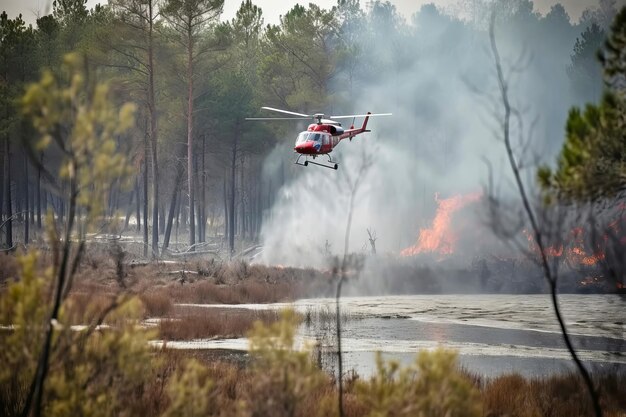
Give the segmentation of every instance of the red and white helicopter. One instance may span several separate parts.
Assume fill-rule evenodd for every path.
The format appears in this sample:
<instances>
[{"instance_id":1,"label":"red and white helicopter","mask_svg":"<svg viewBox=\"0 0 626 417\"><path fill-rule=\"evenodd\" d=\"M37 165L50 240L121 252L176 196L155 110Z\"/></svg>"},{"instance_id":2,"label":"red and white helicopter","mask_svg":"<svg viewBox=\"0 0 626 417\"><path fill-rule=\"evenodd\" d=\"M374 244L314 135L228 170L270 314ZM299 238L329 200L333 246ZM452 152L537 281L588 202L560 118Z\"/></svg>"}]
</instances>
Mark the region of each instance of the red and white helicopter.
<instances>
[{"instance_id":1,"label":"red and white helicopter","mask_svg":"<svg viewBox=\"0 0 626 417\"><path fill-rule=\"evenodd\" d=\"M338 166L337 162L332 160L330 154L334 148L342 139L350 139L362 133L371 132L367 129L367 124L370 117L381 116L391 116L391 113L386 113L374 114L370 113L358 115L348 115L330 116L326 120L324 114L318 113L313 115L309 115L268 107L262 107L262 109L290 115L295 117L261 118L246 118L246 120L315 120L316 122L308 126L307 130L300 133L295 141L294 151L299 154L294 164L305 166L312 164L336 170ZM361 128L355 128L353 123L349 129L344 129L341 124L332 119L354 119L358 117L365 117ZM314 161L317 157L323 155L327 156L329 165L323 163L319 163ZM303 156L305 162L299 162Z\"/></svg>"}]
</instances>

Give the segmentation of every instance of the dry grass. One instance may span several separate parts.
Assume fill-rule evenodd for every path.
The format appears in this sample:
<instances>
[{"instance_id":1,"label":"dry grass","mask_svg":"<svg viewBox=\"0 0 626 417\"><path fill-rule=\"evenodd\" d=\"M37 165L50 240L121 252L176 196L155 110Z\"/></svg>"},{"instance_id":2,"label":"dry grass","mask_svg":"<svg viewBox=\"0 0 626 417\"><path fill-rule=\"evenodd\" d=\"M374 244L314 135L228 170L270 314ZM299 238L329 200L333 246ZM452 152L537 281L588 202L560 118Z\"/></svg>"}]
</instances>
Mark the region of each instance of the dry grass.
<instances>
[{"instance_id":1,"label":"dry grass","mask_svg":"<svg viewBox=\"0 0 626 417\"><path fill-rule=\"evenodd\" d=\"M503 416L520 417L550 416L555 417L579 417L593 415L593 410L585 386L577 374L557 375L549 377L528 379L516 374L497 377L490 380L481 387L484 411L484 416L495 417ZM601 393L601 402L607 415L618 416L626 416L626 398L623 394L623 388L626 382L626 375L614 373L595 376L596 385Z\"/></svg>"},{"instance_id":2,"label":"dry grass","mask_svg":"<svg viewBox=\"0 0 626 417\"><path fill-rule=\"evenodd\" d=\"M70 298L63 308L72 324L88 324L98 317L120 290L139 295L145 307L145 317L167 317L159 326L162 338L169 340L219 337L239 337L245 335L256 319L268 323L278 320L276 312L177 306L174 303L223 303L232 304L282 302L308 296L321 295L333 288L330 276L317 271L247 265L240 262L224 263L212 261L181 265L165 265L153 264L135 267L125 266L120 270L125 288L121 288L119 263L109 255L90 253L79 269ZM508 416L530 417L535 416L571 417L592 415L585 388L576 375L569 375L530 379L517 375L506 375L485 381L477 377L470 377L480 390L485 416L493 417ZM182 359L191 356L203 358L216 388L216 405L223 415L234 415L240 401L247 401L249 409L254 408L254 397L273 388L259 387L253 368L224 362L215 356L195 351L185 352L161 350L154 353L154 372L139 392L128 392L128 397L119 400L128 405L129 415L160 415L168 405L164 388L173 372L181 366ZM595 376L605 414L610 417L626 416L625 375L616 373ZM336 387L329 377L323 388L307 394L299 409L310 410L323 403L336 401ZM347 384L345 399L346 416L365 416L369 411L354 393L354 384ZM0 288L17 273L17 264L13 256L0 254ZM181 269L192 270L198 274L181 274L173 275L168 272ZM43 254L41 263L50 262L49 254Z\"/></svg>"},{"instance_id":3,"label":"dry grass","mask_svg":"<svg viewBox=\"0 0 626 417\"><path fill-rule=\"evenodd\" d=\"M478 376L473 378L479 386L483 403L483 416L488 417L524 417L528 416L547 417L586 417L593 414L587 403L586 393L577 375L567 375L530 379L512 373L482 382ZM217 406L229 416L235 408L238 401L246 401L247 408L255 416L255 405L260 398L275 398L281 394L270 391L278 387L260 386L254 368L247 367L221 361L214 356L198 351L166 351L159 354L168 361L172 361L170 368L176 367L183 357L192 357L198 359L206 365L215 384ZM607 417L626 417L626 399L623 394L623 388L626 381L626 375L607 374L596 376L596 383L602 393L603 409ZM315 410L322 404L336 404L336 385L330 377L326 382L320 389L307 393L298 406L296 415L307 415L305 410ZM345 415L349 417L367 416L370 411L359 399L355 392L355 378L345 384L344 405Z\"/></svg>"},{"instance_id":4,"label":"dry grass","mask_svg":"<svg viewBox=\"0 0 626 417\"><path fill-rule=\"evenodd\" d=\"M147 313L150 317L166 315L170 310L172 303L224 304L265 303L292 301L300 298L318 295L328 295L334 287L329 275L312 269L300 269L249 265L240 261L226 262L207 261L185 262L170 264L151 263L146 265L132 266L127 264L121 265L118 259L110 255L91 253L83 259L75 280L74 290L80 292L84 286L100 285L102 290L114 291L123 286L125 290L140 296L146 307Z\"/></svg>"},{"instance_id":5,"label":"dry grass","mask_svg":"<svg viewBox=\"0 0 626 417\"><path fill-rule=\"evenodd\" d=\"M548 415L556 417L579 416L588 416L593 414L593 408L589 401L585 387L579 377L575 375L565 375L533 380L530 382L529 394L534 396L537 404L537 408L540 415Z\"/></svg>"},{"instance_id":6,"label":"dry grass","mask_svg":"<svg viewBox=\"0 0 626 417\"><path fill-rule=\"evenodd\" d=\"M161 337L166 340L186 340L202 338L224 337L233 338L245 336L251 328L254 322L260 321L268 325L280 319L276 311L262 311L239 309L223 309L179 306L175 306L169 318L160 321L159 328Z\"/></svg>"},{"instance_id":7,"label":"dry grass","mask_svg":"<svg viewBox=\"0 0 626 417\"><path fill-rule=\"evenodd\" d=\"M482 390L483 404L486 416L506 416L529 417L538 416L535 398L530 395L530 382L518 374L512 374L498 377L488 382Z\"/></svg>"},{"instance_id":8,"label":"dry grass","mask_svg":"<svg viewBox=\"0 0 626 417\"><path fill-rule=\"evenodd\" d=\"M169 295L162 291L151 291L149 290L138 295L145 308L147 317L163 317L168 315L172 309L173 303Z\"/></svg>"},{"instance_id":9,"label":"dry grass","mask_svg":"<svg viewBox=\"0 0 626 417\"><path fill-rule=\"evenodd\" d=\"M70 294L64 305L64 315L69 324L73 325L82 324L89 324L94 322L100 318L105 310L109 307L114 300L114 296L110 293L92 292L75 292Z\"/></svg>"},{"instance_id":10,"label":"dry grass","mask_svg":"<svg viewBox=\"0 0 626 417\"><path fill-rule=\"evenodd\" d=\"M279 282L273 283L267 283L251 280L247 280L242 282L230 285L222 284L217 284L207 281L201 281L188 284L178 285L170 285L160 291L166 291L174 302L179 303L211 304L215 303L224 304L269 303L293 300L297 298L298 290L297 285Z\"/></svg>"},{"instance_id":11,"label":"dry grass","mask_svg":"<svg viewBox=\"0 0 626 417\"><path fill-rule=\"evenodd\" d=\"M600 386L601 402L603 407L608 410L621 410L621 417L626 416L626 395L624 395L626 384L626 374L615 372L608 372L598 379L597 386Z\"/></svg>"},{"instance_id":12,"label":"dry grass","mask_svg":"<svg viewBox=\"0 0 626 417\"><path fill-rule=\"evenodd\" d=\"M208 304L234 304L286 302L309 296L322 294L332 289L332 284L326 276L318 272L305 270L293 270L285 271L285 269L261 266L246 266L238 261L231 264L211 264L211 269L197 265L192 269L185 269L196 273L170 273L185 267L180 265L168 266L156 271L152 265L133 268L126 271L131 290L141 295L150 316L158 316L167 312L166 297L173 303Z\"/></svg>"}]
</instances>

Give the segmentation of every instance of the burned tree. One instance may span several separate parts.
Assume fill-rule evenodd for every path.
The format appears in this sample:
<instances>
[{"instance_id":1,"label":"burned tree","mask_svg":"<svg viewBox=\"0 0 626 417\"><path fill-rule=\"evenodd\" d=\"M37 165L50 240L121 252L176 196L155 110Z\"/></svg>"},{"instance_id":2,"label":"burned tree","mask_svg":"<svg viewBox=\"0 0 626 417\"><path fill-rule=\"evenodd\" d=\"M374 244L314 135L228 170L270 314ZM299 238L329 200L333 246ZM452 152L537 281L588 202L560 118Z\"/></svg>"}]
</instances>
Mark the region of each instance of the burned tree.
<instances>
[{"instance_id":1,"label":"burned tree","mask_svg":"<svg viewBox=\"0 0 626 417\"><path fill-rule=\"evenodd\" d=\"M369 228L367 229L369 244L370 242L371 251L372 255L376 255L376 245L375 245L377 238L376 231L374 231L372 232Z\"/></svg>"}]
</instances>

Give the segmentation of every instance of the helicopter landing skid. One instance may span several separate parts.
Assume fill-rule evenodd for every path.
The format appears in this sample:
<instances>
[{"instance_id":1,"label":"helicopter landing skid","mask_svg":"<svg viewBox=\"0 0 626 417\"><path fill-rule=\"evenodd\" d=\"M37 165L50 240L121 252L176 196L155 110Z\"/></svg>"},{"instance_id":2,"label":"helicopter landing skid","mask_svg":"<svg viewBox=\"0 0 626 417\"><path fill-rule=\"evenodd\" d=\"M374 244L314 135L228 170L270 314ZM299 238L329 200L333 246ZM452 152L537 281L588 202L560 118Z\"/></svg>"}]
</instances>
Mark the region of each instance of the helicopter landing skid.
<instances>
[{"instance_id":1,"label":"helicopter landing skid","mask_svg":"<svg viewBox=\"0 0 626 417\"><path fill-rule=\"evenodd\" d=\"M336 162L332 161L332 159L329 154L325 155L328 156L328 160L331 165L327 165L322 163L319 163L314 161L308 160L308 156L300 154L294 163L297 165L303 166L305 167L311 164L327 168L336 170L338 169L338 165ZM302 156L305 156L305 161L302 163L300 160Z\"/></svg>"}]
</instances>

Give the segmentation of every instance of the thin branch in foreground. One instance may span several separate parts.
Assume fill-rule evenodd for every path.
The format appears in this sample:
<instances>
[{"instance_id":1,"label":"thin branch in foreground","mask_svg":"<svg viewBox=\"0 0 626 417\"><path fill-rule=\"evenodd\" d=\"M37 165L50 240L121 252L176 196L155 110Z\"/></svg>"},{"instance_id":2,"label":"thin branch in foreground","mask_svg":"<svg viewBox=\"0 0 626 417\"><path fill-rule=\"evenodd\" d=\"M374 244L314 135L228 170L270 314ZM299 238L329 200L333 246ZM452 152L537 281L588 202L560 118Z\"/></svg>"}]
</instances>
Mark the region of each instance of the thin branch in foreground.
<instances>
[{"instance_id":1,"label":"thin branch in foreground","mask_svg":"<svg viewBox=\"0 0 626 417\"><path fill-rule=\"evenodd\" d=\"M335 303L336 309L336 328L337 348L338 370L338 408L340 417L344 417L343 398L343 366L341 336L341 319L340 302L342 287L346 276L346 272L348 265L348 260L349 240L353 216L355 199L362 180L372 163L371 157L364 152L359 170L354 180L347 171L345 174L345 179L349 194L349 206L344 241L344 250L343 259L339 271L339 279L337 283ZM333 268L335 273L337 268Z\"/></svg>"},{"instance_id":2,"label":"thin branch in foreground","mask_svg":"<svg viewBox=\"0 0 626 417\"><path fill-rule=\"evenodd\" d=\"M490 42L497 74L502 103L504 108L503 133L503 138L509 162L525 212L531 225L532 231L539 253L544 276L549 283L553 308L566 346L580 374L584 381L591 399L596 417L602 417L602 412L597 394L595 390L591 376L578 356L568 334L567 329L558 304L557 293L557 284L558 276L549 265L544 242L544 235L538 224L535 213L531 206L527 192L521 179L520 170L511 146L510 137L510 120L512 112L508 94L508 85L503 74L500 56L497 47L494 30L496 16L494 11L491 16L489 30Z\"/></svg>"}]
</instances>

